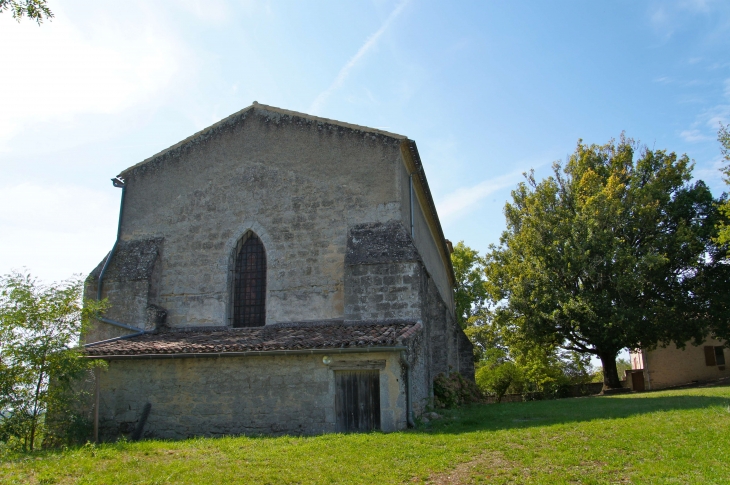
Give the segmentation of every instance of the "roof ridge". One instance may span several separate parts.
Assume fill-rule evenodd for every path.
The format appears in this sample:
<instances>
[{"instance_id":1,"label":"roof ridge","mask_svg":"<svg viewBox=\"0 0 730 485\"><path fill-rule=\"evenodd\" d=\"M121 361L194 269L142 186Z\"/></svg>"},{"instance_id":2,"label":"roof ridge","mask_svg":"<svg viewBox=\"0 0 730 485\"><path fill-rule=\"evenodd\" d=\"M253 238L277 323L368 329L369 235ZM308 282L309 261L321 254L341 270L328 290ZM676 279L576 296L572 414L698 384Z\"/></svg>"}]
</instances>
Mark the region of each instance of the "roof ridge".
<instances>
[{"instance_id":1,"label":"roof ridge","mask_svg":"<svg viewBox=\"0 0 730 485\"><path fill-rule=\"evenodd\" d=\"M333 119L321 117L309 114L263 104L254 101L251 107L257 108L268 111L272 111L277 113L291 116L295 116L303 118L344 127L359 131L375 133L394 138L404 140L408 138L406 136L380 129L361 125L354 124Z\"/></svg>"},{"instance_id":2,"label":"roof ridge","mask_svg":"<svg viewBox=\"0 0 730 485\"><path fill-rule=\"evenodd\" d=\"M198 131L169 147L121 171L119 175L127 173L169 153L175 150L194 142L221 127L227 124L232 123L241 118L246 116L248 112L258 110L285 116L297 117L325 124L338 126L360 132L377 134L402 141L408 139L406 136L393 133L383 130L349 123L341 121L317 116L258 103L255 100L252 104L222 119L203 129Z\"/></svg>"}]
</instances>

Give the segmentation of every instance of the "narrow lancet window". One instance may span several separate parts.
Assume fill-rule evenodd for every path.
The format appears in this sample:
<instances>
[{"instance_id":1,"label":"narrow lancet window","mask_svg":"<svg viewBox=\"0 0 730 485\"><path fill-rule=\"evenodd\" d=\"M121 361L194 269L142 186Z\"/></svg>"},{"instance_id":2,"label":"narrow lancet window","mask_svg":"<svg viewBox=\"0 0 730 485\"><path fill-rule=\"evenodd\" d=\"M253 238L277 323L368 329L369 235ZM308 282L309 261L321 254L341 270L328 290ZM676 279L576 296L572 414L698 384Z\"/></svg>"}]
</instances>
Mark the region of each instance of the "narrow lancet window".
<instances>
[{"instance_id":1,"label":"narrow lancet window","mask_svg":"<svg viewBox=\"0 0 730 485\"><path fill-rule=\"evenodd\" d=\"M265 250L259 238L254 234L250 233L240 245L236 255L235 268L233 304L233 327L246 327L263 326L265 322L266 261Z\"/></svg>"}]
</instances>

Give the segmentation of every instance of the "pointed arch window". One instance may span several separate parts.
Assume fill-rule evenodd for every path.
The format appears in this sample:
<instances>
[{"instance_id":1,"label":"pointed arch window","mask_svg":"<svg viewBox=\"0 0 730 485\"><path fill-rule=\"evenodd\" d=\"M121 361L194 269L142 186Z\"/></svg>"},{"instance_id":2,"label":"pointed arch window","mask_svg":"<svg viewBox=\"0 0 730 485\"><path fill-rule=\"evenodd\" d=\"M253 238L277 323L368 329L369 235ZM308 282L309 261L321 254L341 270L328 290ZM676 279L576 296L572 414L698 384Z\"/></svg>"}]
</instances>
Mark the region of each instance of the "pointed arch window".
<instances>
[{"instance_id":1,"label":"pointed arch window","mask_svg":"<svg viewBox=\"0 0 730 485\"><path fill-rule=\"evenodd\" d=\"M233 327L252 327L265 325L266 268L266 257L264 247L258 236L249 232L239 243L236 254L234 273L233 304Z\"/></svg>"}]
</instances>

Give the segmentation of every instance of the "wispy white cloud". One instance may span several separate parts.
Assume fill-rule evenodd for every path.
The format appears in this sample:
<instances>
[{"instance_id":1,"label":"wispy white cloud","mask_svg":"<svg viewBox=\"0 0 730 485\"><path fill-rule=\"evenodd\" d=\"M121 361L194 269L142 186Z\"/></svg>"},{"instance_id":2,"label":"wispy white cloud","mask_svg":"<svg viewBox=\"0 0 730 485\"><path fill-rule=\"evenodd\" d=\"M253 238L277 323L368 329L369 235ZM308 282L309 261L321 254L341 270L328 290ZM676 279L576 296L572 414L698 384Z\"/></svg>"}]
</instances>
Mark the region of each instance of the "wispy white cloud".
<instances>
[{"instance_id":1,"label":"wispy white cloud","mask_svg":"<svg viewBox=\"0 0 730 485\"><path fill-rule=\"evenodd\" d=\"M649 4L647 13L649 24L659 38L664 42L670 39L676 31L681 30L686 23L688 16L695 16L720 15L717 5L723 6L723 1L711 0L655 0ZM705 39L709 39L719 36L725 36L730 25L726 22L720 22L702 34Z\"/></svg>"},{"instance_id":2,"label":"wispy white cloud","mask_svg":"<svg viewBox=\"0 0 730 485\"><path fill-rule=\"evenodd\" d=\"M321 107L332 94L343 85L353 69L372 48L376 45L380 38L393 22L400 14L409 2L409 0L402 0L390 14L377 31L370 36L351 59L342 67L335 79L328 88L317 96L310 107L310 112L316 114L320 111Z\"/></svg>"},{"instance_id":3,"label":"wispy white cloud","mask_svg":"<svg viewBox=\"0 0 730 485\"><path fill-rule=\"evenodd\" d=\"M724 175L722 170L727 166L727 161L719 154L714 158L705 163L698 163L693 171L693 176L694 180L702 180L707 184L715 195L728 191L728 187L724 180Z\"/></svg>"},{"instance_id":4,"label":"wispy white cloud","mask_svg":"<svg viewBox=\"0 0 730 485\"><path fill-rule=\"evenodd\" d=\"M177 0L179 5L197 18L206 23L219 24L227 22L231 17L231 11L227 3L223 0Z\"/></svg>"},{"instance_id":5,"label":"wispy white cloud","mask_svg":"<svg viewBox=\"0 0 730 485\"><path fill-rule=\"evenodd\" d=\"M0 78L0 144L7 141L30 124L51 121L66 121L80 114L104 114L115 113L153 99L175 79L179 79L181 66L188 62L176 37L166 27L161 14L130 0L126 17L90 8L83 18L65 13L60 6L53 8L57 18L39 28L32 22L15 23L9 15L0 15L0 45L13 47L0 50L0 64L4 68Z\"/></svg>"},{"instance_id":6,"label":"wispy white cloud","mask_svg":"<svg viewBox=\"0 0 730 485\"><path fill-rule=\"evenodd\" d=\"M687 142L693 142L706 141L711 139L711 138L703 134L697 129L692 129L690 130L685 130L680 133L680 137Z\"/></svg>"},{"instance_id":7,"label":"wispy white cloud","mask_svg":"<svg viewBox=\"0 0 730 485\"><path fill-rule=\"evenodd\" d=\"M725 79L723 83L723 95L725 99L715 105L704 110L697 115L695 121L691 124L689 129L680 132L679 135L685 142L697 142L714 141L720 124L727 124L730 120L730 79Z\"/></svg>"},{"instance_id":8,"label":"wispy white cloud","mask_svg":"<svg viewBox=\"0 0 730 485\"><path fill-rule=\"evenodd\" d=\"M11 270L26 267L35 275L48 282L61 280L71 277L74 273L91 271L111 247L114 242L120 193L106 184L102 190L94 190L79 186L51 186L25 182L14 185L0 187L0 248L0 274L5 274Z\"/></svg>"},{"instance_id":9,"label":"wispy white cloud","mask_svg":"<svg viewBox=\"0 0 730 485\"><path fill-rule=\"evenodd\" d=\"M700 12L705 13L710 10L710 0L683 0L678 3L679 7L688 10Z\"/></svg>"},{"instance_id":10,"label":"wispy white cloud","mask_svg":"<svg viewBox=\"0 0 730 485\"><path fill-rule=\"evenodd\" d=\"M492 194L504 188L516 185L523 177L524 170L519 170L494 178L483 181L473 186L460 188L445 196L437 205L439 215L445 222L465 212L471 207L475 205Z\"/></svg>"}]
</instances>

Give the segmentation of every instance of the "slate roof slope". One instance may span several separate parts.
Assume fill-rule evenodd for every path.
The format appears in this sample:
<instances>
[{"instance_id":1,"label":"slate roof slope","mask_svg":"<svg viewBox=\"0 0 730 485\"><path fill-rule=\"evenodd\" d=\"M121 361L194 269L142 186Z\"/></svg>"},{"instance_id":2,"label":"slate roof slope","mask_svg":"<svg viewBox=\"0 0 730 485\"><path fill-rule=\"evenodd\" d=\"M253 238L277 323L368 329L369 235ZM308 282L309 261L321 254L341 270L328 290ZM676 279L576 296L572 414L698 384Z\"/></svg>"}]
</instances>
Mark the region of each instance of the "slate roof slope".
<instances>
[{"instance_id":1,"label":"slate roof slope","mask_svg":"<svg viewBox=\"0 0 730 485\"><path fill-rule=\"evenodd\" d=\"M341 321L332 323L278 324L249 328L222 328L173 331L145 335L93 345L85 348L85 353L90 357L146 355L191 354L287 350L301 350L386 347L403 345L406 340L416 334L423 327L420 322L406 321L347 323Z\"/></svg>"}]
</instances>

